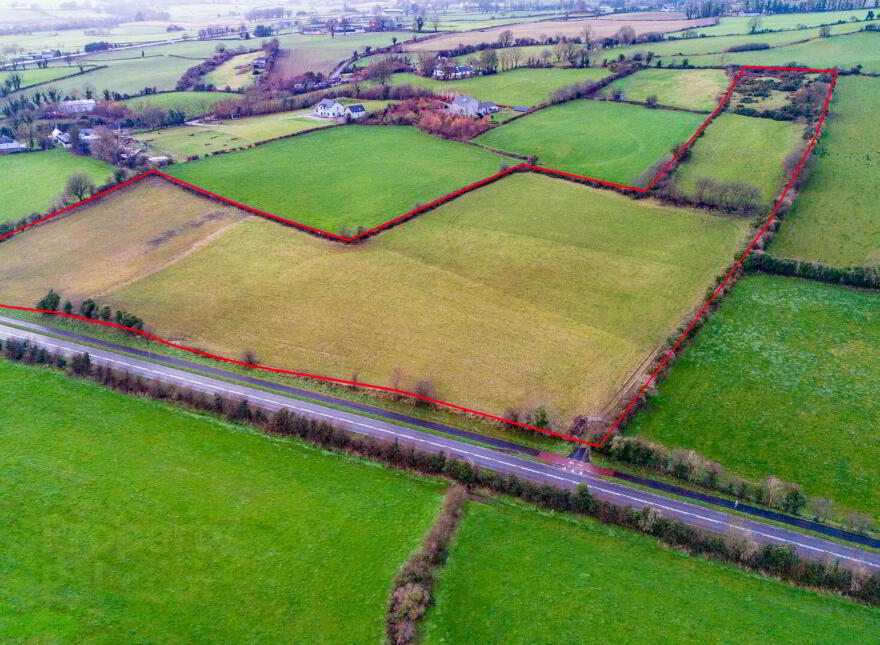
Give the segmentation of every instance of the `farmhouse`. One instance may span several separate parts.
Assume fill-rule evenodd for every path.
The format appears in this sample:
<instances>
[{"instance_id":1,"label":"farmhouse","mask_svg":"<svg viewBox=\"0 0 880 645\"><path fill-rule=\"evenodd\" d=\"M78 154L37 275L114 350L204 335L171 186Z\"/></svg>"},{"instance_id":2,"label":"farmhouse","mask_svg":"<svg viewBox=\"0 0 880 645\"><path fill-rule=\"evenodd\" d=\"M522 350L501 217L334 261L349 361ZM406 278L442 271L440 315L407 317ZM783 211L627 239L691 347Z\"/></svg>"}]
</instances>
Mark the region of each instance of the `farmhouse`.
<instances>
[{"instance_id":1,"label":"farmhouse","mask_svg":"<svg viewBox=\"0 0 880 645\"><path fill-rule=\"evenodd\" d=\"M475 72L472 66L464 65L466 66L438 66L438 68L434 70L433 76L438 79L445 80L467 78L473 76Z\"/></svg>"},{"instance_id":2,"label":"farmhouse","mask_svg":"<svg viewBox=\"0 0 880 645\"><path fill-rule=\"evenodd\" d=\"M57 145L60 145L64 148L69 148L71 144L71 140L70 135L62 131L56 127L53 130L51 134L52 142Z\"/></svg>"},{"instance_id":3,"label":"farmhouse","mask_svg":"<svg viewBox=\"0 0 880 645\"><path fill-rule=\"evenodd\" d=\"M318 116L324 118L337 118L344 117L346 113L346 107L337 101L330 99L323 99L315 106L314 113Z\"/></svg>"},{"instance_id":4,"label":"farmhouse","mask_svg":"<svg viewBox=\"0 0 880 645\"><path fill-rule=\"evenodd\" d=\"M463 95L455 98L451 103L449 108L452 113L463 116L477 116L479 112L480 102L475 98Z\"/></svg>"},{"instance_id":5,"label":"farmhouse","mask_svg":"<svg viewBox=\"0 0 880 645\"><path fill-rule=\"evenodd\" d=\"M6 136L0 135L0 154L7 154L25 151L28 147L26 145Z\"/></svg>"},{"instance_id":6,"label":"farmhouse","mask_svg":"<svg viewBox=\"0 0 880 645\"><path fill-rule=\"evenodd\" d=\"M363 105L359 104L351 105L345 108L345 114L353 120L359 120L364 118L368 115L366 110Z\"/></svg>"},{"instance_id":7,"label":"farmhouse","mask_svg":"<svg viewBox=\"0 0 880 645\"><path fill-rule=\"evenodd\" d=\"M74 100L64 101L59 104L58 109L61 112L69 114L79 114L92 112L96 107L96 101L93 99L83 99L79 100Z\"/></svg>"}]
</instances>

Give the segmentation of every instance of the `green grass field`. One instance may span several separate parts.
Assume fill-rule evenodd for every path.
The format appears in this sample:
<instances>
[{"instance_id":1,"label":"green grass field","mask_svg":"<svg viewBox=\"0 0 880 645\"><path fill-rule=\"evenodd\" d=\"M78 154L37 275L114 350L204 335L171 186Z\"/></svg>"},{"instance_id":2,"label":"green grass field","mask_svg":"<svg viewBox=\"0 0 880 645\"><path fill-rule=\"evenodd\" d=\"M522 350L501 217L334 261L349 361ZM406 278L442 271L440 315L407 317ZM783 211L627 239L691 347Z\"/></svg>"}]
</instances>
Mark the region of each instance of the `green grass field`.
<instances>
[{"instance_id":1,"label":"green grass field","mask_svg":"<svg viewBox=\"0 0 880 645\"><path fill-rule=\"evenodd\" d=\"M85 87L92 88L100 96L105 89L125 95L136 95L146 87L155 88L159 91L173 90L183 73L199 61L171 56L151 56L149 57L106 62L107 67L85 75L60 80L44 87L53 87L68 95L75 91L82 97Z\"/></svg>"},{"instance_id":2,"label":"green grass field","mask_svg":"<svg viewBox=\"0 0 880 645\"><path fill-rule=\"evenodd\" d=\"M275 440L211 418L115 392L58 373L1 361L0 366L0 434L4 447L0 459L4 485L0 491L0 541L3 545L3 584L0 588L0 628L7 643L242 643L246 642L375 643L382 639L384 609L395 570L417 547L439 507L442 485L282 440Z\"/></svg>"},{"instance_id":3,"label":"green grass field","mask_svg":"<svg viewBox=\"0 0 880 645\"><path fill-rule=\"evenodd\" d=\"M742 181L758 187L764 200L768 202L778 195L783 184L783 163L786 157L805 141L802 137L804 124L724 113L718 116L693 146L690 159L679 165L674 175L676 184L686 193L693 194L697 180L704 177L723 182Z\"/></svg>"},{"instance_id":4,"label":"green grass field","mask_svg":"<svg viewBox=\"0 0 880 645\"><path fill-rule=\"evenodd\" d=\"M156 153L167 154L179 161L183 161L191 155L206 155L218 150L228 150L295 133L332 125L335 122L303 117L314 112L310 109L276 113L252 117L219 121L210 121L209 124L194 126L188 125L147 132L135 136L140 141L149 144ZM358 101L342 98L343 103L359 102L370 112L383 109L389 101Z\"/></svg>"},{"instance_id":5,"label":"green grass field","mask_svg":"<svg viewBox=\"0 0 880 645\"><path fill-rule=\"evenodd\" d=\"M652 68L659 58L665 68L674 61L679 65L683 57L689 57L689 63L696 66L713 65L726 65L733 54L724 54L728 48L750 43L766 43L773 47L783 46L809 39L817 39L819 35L819 28L750 35L736 35L707 38L681 38L623 46L596 51L591 58L592 66L601 66L604 61L612 62L621 54L629 58L638 53L644 56L650 52L657 56L650 63ZM539 56L543 51L552 48L544 45L520 47L522 59ZM848 24L832 26L832 34L854 33L862 28L863 24ZM464 64L473 54L461 56L456 59ZM719 54L713 57L707 56L703 54ZM704 62L711 58L712 62Z\"/></svg>"},{"instance_id":6,"label":"green grass field","mask_svg":"<svg viewBox=\"0 0 880 645\"><path fill-rule=\"evenodd\" d=\"M880 266L880 223L877 216L877 205L880 200L880 146L876 137L870 135L876 128L876 108L880 100L880 79L849 77L840 78L835 90L831 111L819 148L821 153L812 174L770 248L774 255L801 258L835 266L865 265Z\"/></svg>"},{"instance_id":7,"label":"green grass field","mask_svg":"<svg viewBox=\"0 0 880 645\"><path fill-rule=\"evenodd\" d=\"M665 207L532 174L522 174L489 185L358 246L343 247L252 217L163 269L107 293L103 300L142 316L160 335L235 358L251 347L266 364L383 385L393 383L397 371L401 388L412 390L420 379L431 379L439 398L494 413L545 405L561 426L577 414L600 410L636 366L674 328L741 243L747 225L739 221ZM28 264L29 246L40 241L22 236L15 254ZM43 273L43 282L58 283L51 271ZM60 261L55 274L72 271ZM46 290L31 286L30 293L39 297Z\"/></svg>"},{"instance_id":8,"label":"green grass field","mask_svg":"<svg viewBox=\"0 0 880 645\"><path fill-rule=\"evenodd\" d=\"M628 100L643 101L651 95L656 96L659 104L698 110L711 111L717 104L730 82L723 70L685 70L645 69L635 74L616 81L605 92L610 95L612 88L619 88L624 91L624 98Z\"/></svg>"},{"instance_id":9,"label":"green grass field","mask_svg":"<svg viewBox=\"0 0 880 645\"><path fill-rule=\"evenodd\" d=\"M623 183L634 182L656 162L668 154L672 146L687 139L704 119L704 115L662 110L655 110L607 101L579 100L548 108L487 132L476 138L477 142L499 149L526 155L537 155L539 165L605 180Z\"/></svg>"},{"instance_id":10,"label":"green grass field","mask_svg":"<svg viewBox=\"0 0 880 645\"><path fill-rule=\"evenodd\" d=\"M253 85L256 77L252 74L251 65L254 59L265 56L265 52L261 51L235 56L204 76L201 80L206 84L212 84L219 89L229 88L235 90Z\"/></svg>"},{"instance_id":11,"label":"green grass field","mask_svg":"<svg viewBox=\"0 0 880 645\"><path fill-rule=\"evenodd\" d=\"M688 349L684 350L648 411L638 414L629 431L666 445L694 449L741 476L756 480L772 474L803 485L808 495L830 498L847 507L880 514L880 471L875 467L880 456L880 435L875 421L880 413L880 396L875 385L880 377L880 297L877 293L863 292L815 282L762 275L744 278Z\"/></svg>"},{"instance_id":12,"label":"green grass field","mask_svg":"<svg viewBox=\"0 0 880 645\"><path fill-rule=\"evenodd\" d=\"M654 43L645 43L614 48L601 52L601 57L596 57L597 61L601 63L601 59L606 57L611 61L621 53L629 58L639 51L643 56L651 51L667 66L673 57L689 56L691 64L698 66L705 65L703 54L722 54L732 47L755 43L765 43L773 47L783 47L808 39L819 39L819 28L748 35L721 36L710 38L682 38ZM863 25L840 25L831 28L833 34L853 33L859 30ZM728 58L735 54L729 52ZM807 44L814 45L816 41Z\"/></svg>"},{"instance_id":13,"label":"green grass field","mask_svg":"<svg viewBox=\"0 0 880 645\"><path fill-rule=\"evenodd\" d=\"M372 227L496 172L504 158L460 143L437 139L412 128L399 127L351 126L330 129L294 139L270 143L254 149L169 167L170 174L237 201L322 229L336 232L345 227Z\"/></svg>"},{"instance_id":14,"label":"green grass field","mask_svg":"<svg viewBox=\"0 0 880 645\"><path fill-rule=\"evenodd\" d=\"M587 520L548 515L501 500L490 505L470 503L436 588L436 603L426 616L422 641L427 645L458 643L556 645L560 643L710 643L821 645L830 643L871 641L880 628L880 610L797 588L725 565L683 555L641 535Z\"/></svg>"},{"instance_id":15,"label":"green grass field","mask_svg":"<svg viewBox=\"0 0 880 645\"><path fill-rule=\"evenodd\" d=\"M835 23L841 20L848 22L853 15L863 21L869 8L835 11L828 11L808 13L785 13L760 17L760 29L797 30L795 34L803 30L801 26L809 27ZM717 25L699 28L694 32L711 36L729 34L749 33L749 17L722 17ZM757 34L758 37L771 34ZM859 27L864 25L859 23Z\"/></svg>"},{"instance_id":16,"label":"green grass field","mask_svg":"<svg viewBox=\"0 0 880 645\"><path fill-rule=\"evenodd\" d=\"M440 95L467 94L484 101L490 101L509 106L534 106L548 101L549 95L555 90L563 86L584 81L598 81L610 74L605 69L518 69L491 75L451 81L439 81L414 74L395 74L392 78L392 85L402 85L406 84L430 89Z\"/></svg>"},{"instance_id":17,"label":"green grass field","mask_svg":"<svg viewBox=\"0 0 880 645\"><path fill-rule=\"evenodd\" d=\"M90 157L75 156L68 151L60 149L0 156L0 193L3 197L0 201L0 223L8 223L30 215L35 212L44 213L50 206L64 191L68 176L77 173L87 173L98 186L106 181L112 176L112 168L107 164Z\"/></svg>"},{"instance_id":18,"label":"green grass field","mask_svg":"<svg viewBox=\"0 0 880 645\"><path fill-rule=\"evenodd\" d=\"M70 67L54 65L43 69L35 68L10 72L0 72L0 84L5 85L5 81L9 79L16 74L21 77L21 86L22 90L34 85L51 81L75 74L79 74L79 68L75 66ZM93 66L89 65L85 68L90 70Z\"/></svg>"},{"instance_id":19,"label":"green grass field","mask_svg":"<svg viewBox=\"0 0 880 645\"><path fill-rule=\"evenodd\" d=\"M750 65L777 66L791 63L812 68L823 69L834 67L848 69L857 65L863 65L863 72L872 73L880 73L880 32L864 32L815 40L805 43L757 51L708 55L690 58L690 64L700 66L727 65ZM664 58L664 65L681 63L683 57ZM832 33L836 34L847 27L843 25L832 29Z\"/></svg>"},{"instance_id":20,"label":"green grass field","mask_svg":"<svg viewBox=\"0 0 880 645\"><path fill-rule=\"evenodd\" d=\"M199 116L209 113L217 102L238 97L221 92L183 91L181 92L171 92L134 97L125 101L129 108L136 111L147 105L154 106L167 110L172 109L184 111L188 118Z\"/></svg>"},{"instance_id":21,"label":"green grass field","mask_svg":"<svg viewBox=\"0 0 880 645\"><path fill-rule=\"evenodd\" d=\"M139 141L149 144L155 152L170 155L180 162L192 155L206 155L218 150L227 150L250 145L257 142L298 132L310 130L328 125L329 123L301 116L311 113L311 109L216 122L203 126L191 126L187 125L143 133L136 136Z\"/></svg>"}]
</instances>

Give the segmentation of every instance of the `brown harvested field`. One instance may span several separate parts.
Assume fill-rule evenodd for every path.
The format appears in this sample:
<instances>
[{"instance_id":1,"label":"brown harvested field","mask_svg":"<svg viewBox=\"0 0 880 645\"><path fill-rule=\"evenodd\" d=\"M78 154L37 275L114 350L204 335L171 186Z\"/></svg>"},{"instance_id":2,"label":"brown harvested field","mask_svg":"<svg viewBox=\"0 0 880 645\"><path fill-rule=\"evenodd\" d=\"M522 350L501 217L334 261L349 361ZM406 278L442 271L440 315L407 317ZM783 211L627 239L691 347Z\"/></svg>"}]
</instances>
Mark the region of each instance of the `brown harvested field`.
<instances>
[{"instance_id":1,"label":"brown harvested field","mask_svg":"<svg viewBox=\"0 0 880 645\"><path fill-rule=\"evenodd\" d=\"M436 51L454 48L460 44L473 45L497 41L500 34L506 30L512 31L515 38L526 37L538 39L542 36L554 36L561 35L571 37L579 36L587 25L593 29L593 38L603 38L612 36L622 27L627 25L632 26L638 35L650 32L664 33L714 24L712 19L687 20L657 20L631 19L616 17L563 21L559 20L527 23L467 32L457 32L408 46L406 51Z\"/></svg>"},{"instance_id":2,"label":"brown harvested field","mask_svg":"<svg viewBox=\"0 0 880 645\"><path fill-rule=\"evenodd\" d=\"M281 52L272 73L273 78L290 78L310 71L315 72L330 73L338 63L351 57L353 50L363 53L368 46L374 49L391 45L394 37L399 43L412 38L412 32L372 32L332 36L324 35L283 34L278 36Z\"/></svg>"},{"instance_id":3,"label":"brown harvested field","mask_svg":"<svg viewBox=\"0 0 880 645\"><path fill-rule=\"evenodd\" d=\"M198 248L218 234L246 217L242 212L196 196L157 178L147 178L108 196L95 204L71 211L69 215L23 233L3 243L0 255L0 302L30 306L51 287L73 302L123 286L132 280L152 273Z\"/></svg>"},{"instance_id":4,"label":"brown harvested field","mask_svg":"<svg viewBox=\"0 0 880 645\"><path fill-rule=\"evenodd\" d=\"M615 13L598 17L599 20L616 20L639 21L661 21L686 20L685 14L680 12L649 11L651 12Z\"/></svg>"}]
</instances>

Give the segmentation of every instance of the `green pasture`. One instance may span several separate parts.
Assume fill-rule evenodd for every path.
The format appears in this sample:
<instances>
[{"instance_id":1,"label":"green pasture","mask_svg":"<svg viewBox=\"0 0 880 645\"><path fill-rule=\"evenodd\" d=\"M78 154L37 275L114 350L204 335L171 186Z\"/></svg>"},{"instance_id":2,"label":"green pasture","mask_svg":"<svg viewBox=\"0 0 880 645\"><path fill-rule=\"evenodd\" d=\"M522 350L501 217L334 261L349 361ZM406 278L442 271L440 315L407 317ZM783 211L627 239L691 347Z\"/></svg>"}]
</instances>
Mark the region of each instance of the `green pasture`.
<instances>
[{"instance_id":1,"label":"green pasture","mask_svg":"<svg viewBox=\"0 0 880 645\"><path fill-rule=\"evenodd\" d=\"M651 96L657 97L657 104L709 112L714 109L730 83L730 79L724 71L715 69L701 70L645 69L615 82L604 92L608 94L617 87L623 91L625 100L644 101Z\"/></svg>"},{"instance_id":2,"label":"green pasture","mask_svg":"<svg viewBox=\"0 0 880 645\"><path fill-rule=\"evenodd\" d=\"M772 475L803 485L806 495L829 498L846 507L880 514L880 473L875 466L880 456L880 436L876 422L880 409L880 397L875 386L880 376L880 294L809 281L762 275L743 278L689 347L683 351L648 408L634 419L627 431L671 447L690 448L720 463L731 472L754 481Z\"/></svg>"},{"instance_id":3,"label":"green pasture","mask_svg":"<svg viewBox=\"0 0 880 645\"><path fill-rule=\"evenodd\" d=\"M880 103L880 79L847 76L840 79L835 89L829 118L814 160L816 166L769 250L775 255L805 259L839 267L852 266L880 266L880 220L877 215L880 198L880 143L872 133L876 131L877 107Z\"/></svg>"},{"instance_id":4,"label":"green pasture","mask_svg":"<svg viewBox=\"0 0 880 645\"><path fill-rule=\"evenodd\" d=\"M249 150L170 167L171 174L229 198L322 229L337 232L344 227L375 226L496 172L504 158L473 147L432 137L413 128L354 125L330 129L294 139L274 142Z\"/></svg>"},{"instance_id":5,"label":"green pasture","mask_svg":"<svg viewBox=\"0 0 880 645\"><path fill-rule=\"evenodd\" d=\"M63 374L4 362L0 362L0 389L3 487L0 491L0 541L3 545L3 584L0 588L0 627L7 643L216 643L247 642L376 643L382 639L384 610L394 572L417 546L440 506L441 484L320 451L292 441L272 439L204 415L110 391Z\"/></svg>"},{"instance_id":6,"label":"green pasture","mask_svg":"<svg viewBox=\"0 0 880 645\"><path fill-rule=\"evenodd\" d=\"M489 131L476 138L477 142L499 149L524 155L536 155L538 165L609 181L632 185L655 163L668 156L673 145L686 141L706 117L701 114L650 109L611 101L578 100L545 109Z\"/></svg>"},{"instance_id":7,"label":"green pasture","mask_svg":"<svg viewBox=\"0 0 880 645\"><path fill-rule=\"evenodd\" d=\"M800 123L744 116L724 112L716 118L696 141L691 150L690 158L679 165L674 175L675 184L686 193L693 195L698 179L708 178L718 182L744 182L759 188L763 201L768 202L778 195L785 181L783 163L786 157L805 143L803 137L804 125Z\"/></svg>"},{"instance_id":8,"label":"green pasture","mask_svg":"<svg viewBox=\"0 0 880 645\"><path fill-rule=\"evenodd\" d=\"M509 106L532 106L547 102L553 91L561 87L585 81L598 81L607 76L609 72L599 69L527 69L523 68L489 75L449 81L440 81L415 74L402 73L393 75L391 85L410 85L427 88L439 95L470 95L482 101L490 101Z\"/></svg>"},{"instance_id":9,"label":"green pasture","mask_svg":"<svg viewBox=\"0 0 880 645\"><path fill-rule=\"evenodd\" d=\"M66 150L58 148L46 151L31 152L0 156L0 223L10 223L35 212L45 213L59 196L63 194L69 176L76 173L87 173L97 185L105 183L112 175L112 166L91 157L77 156Z\"/></svg>"},{"instance_id":10,"label":"green pasture","mask_svg":"<svg viewBox=\"0 0 880 645\"><path fill-rule=\"evenodd\" d=\"M655 540L624 529L603 525L588 519L544 513L504 500L469 504L436 588L436 602L425 617L423 642L427 645L458 643L558 645L564 643L640 645L653 642L686 643L703 642L760 645L771 642L781 645L822 645L849 639L858 643L880 630L880 611L850 601L797 588L713 561L695 558L663 546ZM572 610L573 598L583 604L582 611Z\"/></svg>"}]
</instances>

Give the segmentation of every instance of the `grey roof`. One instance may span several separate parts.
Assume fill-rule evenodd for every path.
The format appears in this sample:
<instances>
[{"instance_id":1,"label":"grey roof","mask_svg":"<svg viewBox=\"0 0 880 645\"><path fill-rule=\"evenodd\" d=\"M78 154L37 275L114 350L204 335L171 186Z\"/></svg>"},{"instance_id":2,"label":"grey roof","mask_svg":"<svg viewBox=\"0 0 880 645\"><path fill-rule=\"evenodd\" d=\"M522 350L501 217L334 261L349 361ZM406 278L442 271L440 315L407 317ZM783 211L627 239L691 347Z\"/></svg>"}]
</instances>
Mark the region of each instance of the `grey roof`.
<instances>
[{"instance_id":1,"label":"grey roof","mask_svg":"<svg viewBox=\"0 0 880 645\"><path fill-rule=\"evenodd\" d=\"M456 66L456 68L455 68L457 72L472 72L474 71L472 66L467 65L465 66Z\"/></svg>"},{"instance_id":2,"label":"grey roof","mask_svg":"<svg viewBox=\"0 0 880 645\"><path fill-rule=\"evenodd\" d=\"M354 104L356 105L351 105L346 109L348 109L352 112L365 112L365 108L360 104Z\"/></svg>"},{"instance_id":3,"label":"grey roof","mask_svg":"<svg viewBox=\"0 0 880 645\"><path fill-rule=\"evenodd\" d=\"M468 96L463 95L461 96L457 96L453 101L453 103L458 104L480 103L475 98Z\"/></svg>"},{"instance_id":4,"label":"grey roof","mask_svg":"<svg viewBox=\"0 0 880 645\"><path fill-rule=\"evenodd\" d=\"M64 143L69 143L70 141L70 135L66 133L62 133L56 136L56 138Z\"/></svg>"},{"instance_id":5,"label":"grey roof","mask_svg":"<svg viewBox=\"0 0 880 645\"><path fill-rule=\"evenodd\" d=\"M12 139L4 135L0 135L0 144L6 144L15 143L15 140Z\"/></svg>"},{"instance_id":6,"label":"grey roof","mask_svg":"<svg viewBox=\"0 0 880 645\"><path fill-rule=\"evenodd\" d=\"M522 112L526 112L530 109L529 108L524 106L515 106L511 108L515 111Z\"/></svg>"},{"instance_id":7,"label":"grey roof","mask_svg":"<svg viewBox=\"0 0 880 645\"><path fill-rule=\"evenodd\" d=\"M485 102L480 102L479 107L482 108L487 108L494 107L496 103L489 101L483 101Z\"/></svg>"},{"instance_id":8,"label":"grey roof","mask_svg":"<svg viewBox=\"0 0 880 645\"><path fill-rule=\"evenodd\" d=\"M329 107L336 103L337 101L325 98L320 101L318 105L324 107Z\"/></svg>"}]
</instances>

